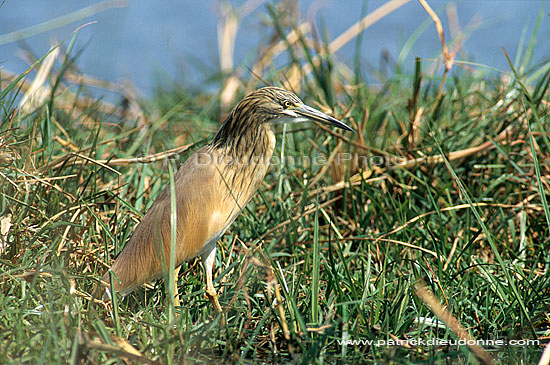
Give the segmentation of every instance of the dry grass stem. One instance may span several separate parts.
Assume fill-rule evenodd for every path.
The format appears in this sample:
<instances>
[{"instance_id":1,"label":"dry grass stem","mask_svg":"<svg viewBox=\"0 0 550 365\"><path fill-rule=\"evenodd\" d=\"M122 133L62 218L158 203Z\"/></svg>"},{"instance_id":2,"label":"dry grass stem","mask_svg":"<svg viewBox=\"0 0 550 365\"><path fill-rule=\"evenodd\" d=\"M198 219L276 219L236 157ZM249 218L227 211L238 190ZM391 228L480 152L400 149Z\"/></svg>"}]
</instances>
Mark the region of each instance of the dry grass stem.
<instances>
[{"instance_id":1,"label":"dry grass stem","mask_svg":"<svg viewBox=\"0 0 550 365\"><path fill-rule=\"evenodd\" d=\"M328 53L333 54L346 44L356 37L363 31L384 17L411 1L412 0L390 0L371 12L358 22L354 24L332 41L330 43L328 47ZM311 64L307 63L303 68L302 73L304 77L310 74L313 70ZM321 58L317 57L312 61L315 65L319 64Z\"/></svg>"},{"instance_id":2,"label":"dry grass stem","mask_svg":"<svg viewBox=\"0 0 550 365\"><path fill-rule=\"evenodd\" d=\"M442 48L443 59L445 67L438 93L437 98L436 105L441 98L443 94L444 87L448 73L451 69L453 64L454 58L454 54L449 54L445 40L443 28L440 20L436 13L432 9L429 5L426 0L418 0L432 19L436 27L437 32L441 42Z\"/></svg>"},{"instance_id":3,"label":"dry grass stem","mask_svg":"<svg viewBox=\"0 0 550 365\"><path fill-rule=\"evenodd\" d=\"M418 296L433 312L437 317L447 325L459 339L468 341L468 347L483 364L493 364L494 361L491 355L482 347L476 344L471 344L471 342L477 342L450 312L444 308L432 292L431 293L424 283L417 283L415 286L415 291Z\"/></svg>"}]
</instances>

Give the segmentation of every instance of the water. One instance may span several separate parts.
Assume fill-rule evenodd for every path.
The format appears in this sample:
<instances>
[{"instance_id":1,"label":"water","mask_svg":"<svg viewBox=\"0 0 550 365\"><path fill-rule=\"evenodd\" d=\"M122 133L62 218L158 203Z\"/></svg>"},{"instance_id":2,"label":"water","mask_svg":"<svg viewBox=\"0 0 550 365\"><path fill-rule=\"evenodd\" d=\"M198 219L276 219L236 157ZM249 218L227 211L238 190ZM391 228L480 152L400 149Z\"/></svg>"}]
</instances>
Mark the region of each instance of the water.
<instances>
[{"instance_id":1,"label":"water","mask_svg":"<svg viewBox=\"0 0 550 365\"><path fill-rule=\"evenodd\" d=\"M67 38L78 26L91 21L97 21L81 29L76 48L87 47L77 62L82 72L99 78L117 82L125 78L131 80L143 94L150 96L156 74L161 73L169 79L179 78L192 84L200 82L211 72L219 69L217 46L217 14L219 10L218 1L164 0L159 2L143 1L132 1L126 7L110 9L65 26L32 36L24 40L37 56L44 55L53 39L60 41ZM504 47L513 59L523 31L529 40L542 7L545 7L535 50L535 60L550 60L550 18L548 1L522 0L486 1L464 0L455 2L460 23L463 27L474 19L481 19L481 25L465 42L459 59L467 58L508 72L509 68L502 51ZM387 50L395 59L408 37L429 17L417 1L412 1L368 28L363 38L361 59L378 68L382 51ZM0 8L0 35L20 30L92 5L89 1L5 0ZM320 8L313 16L316 26L324 25L332 40L360 18L365 5L368 13L385 2L381 1L345 0L302 0L299 5L304 17L315 8ZM249 63L255 58L258 43L272 32L260 24L268 15L263 4L242 21L237 35L235 52L236 64ZM411 69L414 57L433 58L440 53L440 44L434 25L430 24L416 43L404 64ZM18 73L27 69L20 57L20 45L15 42L0 45L0 68ZM450 40L446 11L447 1L428 0L444 24L445 36ZM352 64L356 43L352 41L338 52L339 59ZM245 1L232 1L232 5L240 5ZM287 59L283 54L278 62L283 62Z\"/></svg>"}]
</instances>

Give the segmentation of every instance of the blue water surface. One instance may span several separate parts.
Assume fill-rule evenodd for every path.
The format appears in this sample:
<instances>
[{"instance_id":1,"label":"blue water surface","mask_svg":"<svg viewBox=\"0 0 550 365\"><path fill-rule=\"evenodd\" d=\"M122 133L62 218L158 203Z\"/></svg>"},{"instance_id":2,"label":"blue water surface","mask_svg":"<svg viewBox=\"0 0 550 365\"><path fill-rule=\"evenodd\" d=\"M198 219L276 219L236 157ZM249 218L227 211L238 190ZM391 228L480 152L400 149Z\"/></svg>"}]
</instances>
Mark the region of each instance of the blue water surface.
<instances>
[{"instance_id":1,"label":"blue water surface","mask_svg":"<svg viewBox=\"0 0 550 365\"><path fill-rule=\"evenodd\" d=\"M118 82L125 78L131 80L144 95L150 95L157 75L161 74L168 79L181 79L190 84L200 83L219 68L217 44L217 25L220 9L218 1L181 0L145 1L130 1L125 7L108 9L75 22L26 38L18 43L5 36L98 3L84 0L4 0L0 7L0 68L20 73L28 66L20 57L22 44L32 49L36 56L42 56L54 41L66 39L80 25L93 21L79 32L76 49L87 47L78 60L78 64L82 72L102 79ZM535 61L550 60L550 3L540 0L460 0L455 2L460 25L465 28L472 23L480 23L463 45L463 52L458 55L458 59L467 59L509 72L502 47L514 58L523 33L529 40L542 9L543 14L535 48ZM387 51L395 59L406 41L429 17L418 1L411 1L367 29L363 37L360 56L363 62L378 69L383 51ZM381 0L301 0L298 6L303 18L312 18L316 27L325 27L329 39L334 39L359 19L383 4ZM236 65L250 64L256 55L258 45L269 37L273 29L262 25L268 19L266 1L241 21L236 41L235 56ZM433 58L439 54L441 45L434 27L431 22L415 44L404 63L405 68L412 69L414 57ZM428 1L441 18L448 42L451 37L447 19L448 1ZM353 41L336 53L340 60L352 64L357 44ZM230 1L235 8L246 1ZM288 59L283 55L275 62L284 63Z\"/></svg>"}]
</instances>

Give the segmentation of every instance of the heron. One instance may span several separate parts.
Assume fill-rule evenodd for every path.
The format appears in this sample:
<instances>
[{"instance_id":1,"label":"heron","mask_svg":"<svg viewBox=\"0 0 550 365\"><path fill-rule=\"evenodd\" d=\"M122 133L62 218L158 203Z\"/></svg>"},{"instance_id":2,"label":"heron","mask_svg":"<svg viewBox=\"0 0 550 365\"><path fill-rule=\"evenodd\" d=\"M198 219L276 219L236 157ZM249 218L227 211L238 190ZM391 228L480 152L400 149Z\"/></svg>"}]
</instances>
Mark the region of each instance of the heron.
<instances>
[{"instance_id":1,"label":"heron","mask_svg":"<svg viewBox=\"0 0 550 365\"><path fill-rule=\"evenodd\" d=\"M213 282L217 242L238 216L257 191L267 172L276 142L274 130L275 125L285 123L317 122L349 131L354 130L341 121L305 104L293 93L285 89L271 86L258 89L245 96L230 113L210 143L193 153L180 167L174 177L176 227L175 252L176 281L178 276L177 271L182 263L197 257L201 258L205 271L206 295L219 315L222 311ZM129 240L110 268L101 279L102 286L108 286L110 271L114 276L114 290L124 296L143 284L168 273L171 251L171 189L169 183L160 193L140 222Z\"/></svg>"}]
</instances>

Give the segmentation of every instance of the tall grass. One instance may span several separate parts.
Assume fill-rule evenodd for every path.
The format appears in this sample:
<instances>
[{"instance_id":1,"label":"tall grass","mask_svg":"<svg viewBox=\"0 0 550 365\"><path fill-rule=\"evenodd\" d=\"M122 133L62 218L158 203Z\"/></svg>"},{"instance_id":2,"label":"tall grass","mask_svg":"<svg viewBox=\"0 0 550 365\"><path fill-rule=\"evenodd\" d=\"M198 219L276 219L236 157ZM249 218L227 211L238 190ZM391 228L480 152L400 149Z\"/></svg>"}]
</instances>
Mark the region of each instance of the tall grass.
<instances>
[{"instance_id":1,"label":"tall grass","mask_svg":"<svg viewBox=\"0 0 550 365\"><path fill-rule=\"evenodd\" d=\"M344 344L346 340L392 341L411 339L457 340L456 331L439 320L413 288L421 280L473 338L488 340L540 340L537 346L484 346L496 360L531 363L537 361L550 335L550 304L549 143L549 62L533 63L534 41L520 49L511 73L501 74L453 66L440 94L441 72L430 74L425 61L417 60L415 72L381 76L379 88L368 87L358 51L353 74L329 52L327 43L305 34L291 40L292 26L278 22L280 8L269 8L274 31L290 50L286 66L262 69L266 81L296 89L307 103L328 109L354 126L358 133L350 136L312 126L298 126L279 134L277 157L284 137L284 166L271 169L261 189L219 244L214 284L225 312L224 325L204 296L204 273L196 261L183 264L178 283L182 306L172 309L162 282L154 282L113 303L92 302L91 292L160 190L171 180L173 162L181 163L193 151L206 143L221 122L218 95L178 85L162 85L152 100L138 101L129 93L121 106L85 97L85 87L71 87L67 81L74 70L74 60L68 52L60 68L52 70L42 86L48 96L28 110L18 104L30 85L26 76L2 77L0 96L0 253L0 361L33 363L176 362L186 361L273 362L468 362L474 358L464 346L411 343L393 347L366 343ZM243 75L232 99L236 100L261 83L253 76ZM160 153L184 145L189 148ZM302 71L312 69L310 78Z\"/></svg>"}]
</instances>

